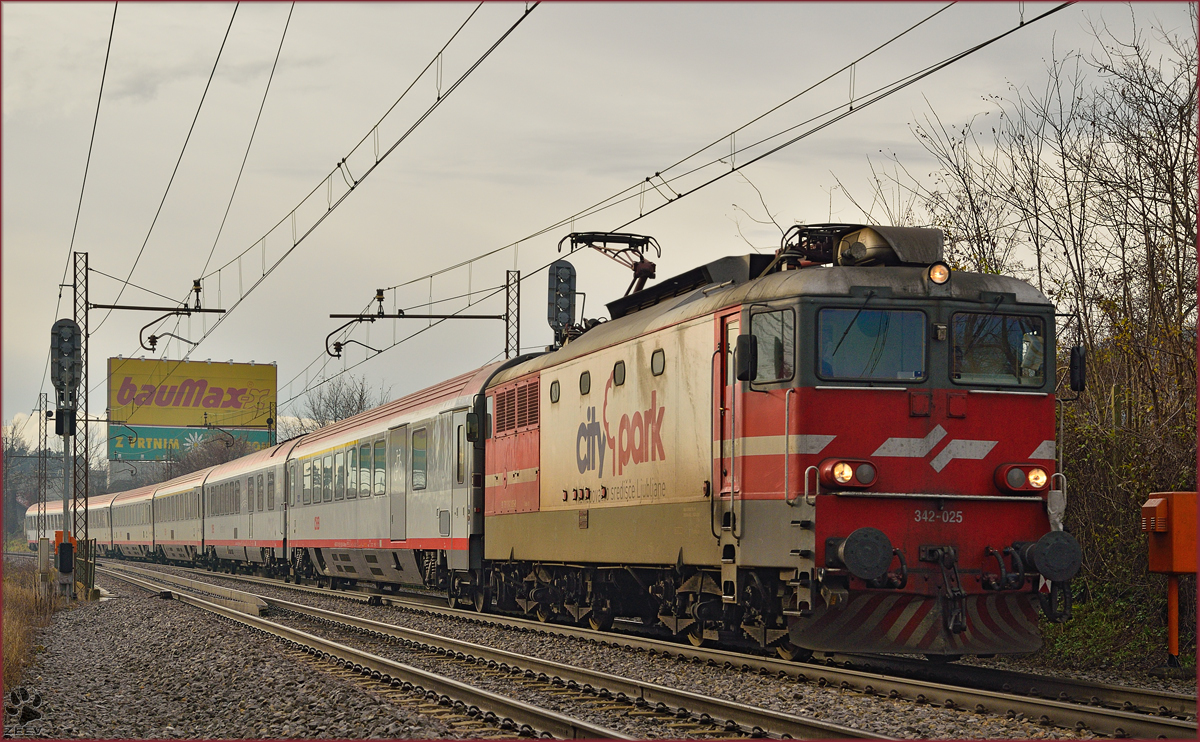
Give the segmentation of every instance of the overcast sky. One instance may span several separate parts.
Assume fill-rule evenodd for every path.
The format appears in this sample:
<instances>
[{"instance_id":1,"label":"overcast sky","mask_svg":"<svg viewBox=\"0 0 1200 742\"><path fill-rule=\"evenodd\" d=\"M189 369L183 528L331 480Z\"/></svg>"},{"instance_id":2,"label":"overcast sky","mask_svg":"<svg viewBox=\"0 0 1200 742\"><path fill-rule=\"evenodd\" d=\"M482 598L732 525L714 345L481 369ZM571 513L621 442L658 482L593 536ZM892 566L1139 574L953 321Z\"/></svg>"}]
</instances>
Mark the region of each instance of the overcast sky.
<instances>
[{"instance_id":1,"label":"overcast sky","mask_svg":"<svg viewBox=\"0 0 1200 742\"><path fill-rule=\"evenodd\" d=\"M329 185L324 179L364 136L345 177L359 180L375 158L373 127L475 8L474 4L297 3L228 219L217 239L291 6L283 3L191 3L123 3L118 9L74 250L88 253L92 269L124 279L145 243L131 282L179 301L196 278L234 261L204 281L204 305L235 310L192 352L192 360L277 362L282 404L321 376L373 355L353 344L342 359L323 358L325 337L343 322L327 315L360 311L378 289L395 286L516 242L490 259L387 293L388 312L503 284L507 268L530 273L556 257L555 247L571 225L523 239L631 186L630 201L574 223L576 230L610 230L663 203L664 186L641 193L638 184L712 142L722 140L691 164L726 160L672 184L683 192L730 167L730 152L858 100L856 113L744 169L781 225L863 219L836 186L838 179L860 198L870 193L868 161L895 154L919 174L930 169L909 128L933 109L948 124L993 109L986 97L1010 93L1011 86L1041 88L1051 55L1097 48L1090 27L1105 23L1121 38L1134 22L1180 31L1190 23L1185 3L1075 4L865 108L861 96L1048 11L1052 3L959 3L733 138L727 134L935 12L944 4L546 3L538 7L251 293L250 289L293 243L290 212L317 188L295 220L300 235L347 189L340 172ZM3 418L21 420L43 389L50 329L56 317L71 317L71 290L57 297L69 253L113 13L111 3L5 3L1 6L3 132ZM661 279L723 255L775 249L779 239L754 189L736 174L685 197L625 229L655 236L663 249L657 273ZM453 321L427 331L354 369L396 397L496 359L503 351L503 325L493 321ZM523 14L525 4L486 4L378 129L381 155ZM140 355L137 331L156 314L91 311L91 415L104 416L106 357ZM588 316L607 316L602 305L624 293L628 271L593 253L573 256ZM522 347L548 344L544 272L522 284ZM361 326L352 337L380 349L428 323L406 320ZM93 272L89 290L92 303L114 303L121 283ZM195 316L164 328L196 342L214 319ZM228 28L228 38L169 193L167 187ZM120 303L161 306L171 302L130 285ZM501 313L504 299L497 295L471 312ZM190 346L170 340L164 356L180 359ZM434 305L437 313L463 309L461 299ZM734 155L739 164L766 150L762 147Z\"/></svg>"}]
</instances>

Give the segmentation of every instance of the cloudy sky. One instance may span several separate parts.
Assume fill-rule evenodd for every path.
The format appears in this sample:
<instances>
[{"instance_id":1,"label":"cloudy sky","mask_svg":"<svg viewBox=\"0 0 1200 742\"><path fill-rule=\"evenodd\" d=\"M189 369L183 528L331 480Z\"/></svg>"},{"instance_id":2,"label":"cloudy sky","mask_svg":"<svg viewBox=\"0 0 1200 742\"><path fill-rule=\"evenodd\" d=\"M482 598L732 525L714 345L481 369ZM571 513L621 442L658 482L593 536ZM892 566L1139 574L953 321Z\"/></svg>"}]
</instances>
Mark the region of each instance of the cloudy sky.
<instances>
[{"instance_id":1,"label":"cloudy sky","mask_svg":"<svg viewBox=\"0 0 1200 742\"><path fill-rule=\"evenodd\" d=\"M943 8L945 4L549 3L537 6L457 88L454 83L524 15L526 4L489 3L476 12L435 62L439 51L476 8L469 3L247 3L138 3L112 4L6 2L0 8L2 28L3 300L3 419L22 419L50 387L45 377L49 328L57 317L71 316L71 290L58 294L71 249L89 253L91 302L112 304L133 269L119 303L161 306L180 300L202 275L205 306L233 309L214 330L212 316L173 321L162 329L199 342L190 358L278 363L280 403L299 396L320 377L375 355L353 344L341 360L324 356L325 337L342 322L327 315L361 311L379 288L388 288L386 306L427 312L423 304L501 286L514 265L527 276L551 261L573 215L622 192L631 198L573 222L575 230L613 230L682 193L855 106L856 112L743 169L780 225L863 219L837 186L839 180L859 199L870 196L869 162L896 156L918 174L930 169L909 128L932 111L955 124L994 108L987 97L1045 85L1044 66L1053 55L1099 50L1091 29L1103 25L1124 39L1133 23L1181 31L1190 21L1185 3L1077 4L1030 25L1052 3L959 3L732 137L730 133ZM748 179L732 174L623 228L658 238L660 279L727 254L776 248L779 234ZM425 331L352 370L398 396L500 357L504 340L501 322L456 320ZM154 314L92 310L90 356L91 415L104 416L106 357L140 355L138 331ZM604 316L603 304L624 293L628 271L593 253L573 256L588 316ZM522 284L522 347L548 344L544 271ZM863 106L873 92L1022 23L1014 34L872 105ZM361 326L352 337L375 348L387 347L429 323L404 319ZM111 27L112 39L81 210L74 228ZM157 355L179 359L192 347L172 339ZM497 294L470 311L500 314L504 298ZM428 280L427 276L493 250L494 255ZM462 310L465 298L434 303L435 313ZM264 105L264 93L282 36L283 44Z\"/></svg>"}]
</instances>

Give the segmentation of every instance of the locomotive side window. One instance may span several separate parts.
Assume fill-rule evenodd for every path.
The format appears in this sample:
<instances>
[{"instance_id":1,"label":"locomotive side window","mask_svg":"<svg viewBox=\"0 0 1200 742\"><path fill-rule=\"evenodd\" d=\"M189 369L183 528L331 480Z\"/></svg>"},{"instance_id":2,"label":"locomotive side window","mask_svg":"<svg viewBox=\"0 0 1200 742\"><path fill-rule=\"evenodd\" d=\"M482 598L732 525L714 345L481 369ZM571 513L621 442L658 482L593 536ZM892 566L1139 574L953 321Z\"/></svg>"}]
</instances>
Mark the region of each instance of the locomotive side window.
<instances>
[{"instance_id":1,"label":"locomotive side window","mask_svg":"<svg viewBox=\"0 0 1200 742\"><path fill-rule=\"evenodd\" d=\"M550 399L551 403L557 403L560 398L560 383L556 380L551 383L550 388Z\"/></svg>"},{"instance_id":2,"label":"locomotive side window","mask_svg":"<svg viewBox=\"0 0 1200 742\"><path fill-rule=\"evenodd\" d=\"M791 309L777 311L763 312L751 315L751 334L757 337L758 355L756 382L766 382L790 380L794 374L795 344L795 315Z\"/></svg>"},{"instance_id":3,"label":"locomotive side window","mask_svg":"<svg viewBox=\"0 0 1200 742\"><path fill-rule=\"evenodd\" d=\"M428 464L427 457L428 431L425 427L412 432L412 484L414 490L424 490L427 485L427 468Z\"/></svg>"},{"instance_id":4,"label":"locomotive side window","mask_svg":"<svg viewBox=\"0 0 1200 742\"><path fill-rule=\"evenodd\" d=\"M657 349L652 353L651 362L651 369L652 375L657 376L662 375L665 369L665 353L663 349Z\"/></svg>"},{"instance_id":5,"label":"locomotive side window","mask_svg":"<svg viewBox=\"0 0 1200 742\"><path fill-rule=\"evenodd\" d=\"M590 371L585 371L581 373L579 380L579 387L581 395L586 395L590 393Z\"/></svg>"},{"instance_id":6,"label":"locomotive side window","mask_svg":"<svg viewBox=\"0 0 1200 742\"><path fill-rule=\"evenodd\" d=\"M614 365L613 374L613 381L615 386L620 386L624 384L626 374L625 363L623 360L618 362Z\"/></svg>"},{"instance_id":7,"label":"locomotive side window","mask_svg":"<svg viewBox=\"0 0 1200 742\"><path fill-rule=\"evenodd\" d=\"M925 365L927 332L924 312L908 310L874 310L861 308L824 308L818 312L818 376L824 379L912 381L923 381L927 375Z\"/></svg>"},{"instance_id":8,"label":"locomotive side window","mask_svg":"<svg viewBox=\"0 0 1200 742\"><path fill-rule=\"evenodd\" d=\"M1045 347L1045 333L1043 320L1039 317L961 312L954 314L952 322L953 343L951 377L955 383L1024 386L1040 386L1044 383Z\"/></svg>"},{"instance_id":9,"label":"locomotive side window","mask_svg":"<svg viewBox=\"0 0 1200 742\"><path fill-rule=\"evenodd\" d=\"M346 480L345 495L346 499L356 499L358 491L357 476L358 478L357 463L357 448L352 446L346 450Z\"/></svg>"}]
</instances>

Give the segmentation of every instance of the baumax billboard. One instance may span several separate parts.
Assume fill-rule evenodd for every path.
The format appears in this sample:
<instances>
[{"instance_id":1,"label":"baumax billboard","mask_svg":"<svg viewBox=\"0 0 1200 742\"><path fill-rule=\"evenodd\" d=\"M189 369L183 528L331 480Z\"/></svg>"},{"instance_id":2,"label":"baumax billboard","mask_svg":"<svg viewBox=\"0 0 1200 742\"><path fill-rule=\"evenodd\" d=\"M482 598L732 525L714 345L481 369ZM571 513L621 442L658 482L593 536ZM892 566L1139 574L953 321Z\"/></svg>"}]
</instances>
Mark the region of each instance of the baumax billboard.
<instances>
[{"instance_id":1,"label":"baumax billboard","mask_svg":"<svg viewBox=\"0 0 1200 742\"><path fill-rule=\"evenodd\" d=\"M108 372L108 405L110 422L128 425L187 427L209 425L224 428L267 428L267 419L273 417L276 402L277 370L274 364L251 364L224 362L198 362L110 358Z\"/></svg>"}]
</instances>

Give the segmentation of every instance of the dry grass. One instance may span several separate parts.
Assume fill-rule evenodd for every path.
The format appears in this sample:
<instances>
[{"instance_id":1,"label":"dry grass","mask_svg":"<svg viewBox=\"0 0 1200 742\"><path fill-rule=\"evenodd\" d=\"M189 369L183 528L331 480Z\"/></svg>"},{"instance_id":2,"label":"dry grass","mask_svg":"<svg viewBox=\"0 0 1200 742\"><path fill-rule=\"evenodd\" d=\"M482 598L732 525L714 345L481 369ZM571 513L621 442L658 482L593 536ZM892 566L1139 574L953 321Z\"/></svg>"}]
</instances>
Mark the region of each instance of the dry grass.
<instances>
[{"instance_id":1,"label":"dry grass","mask_svg":"<svg viewBox=\"0 0 1200 742\"><path fill-rule=\"evenodd\" d=\"M52 597L39 597L37 585L36 562L26 559L12 559L5 562L3 577L3 685L5 695L19 685L25 668L31 663L35 653L34 639L37 629L47 625L58 602Z\"/></svg>"}]
</instances>

